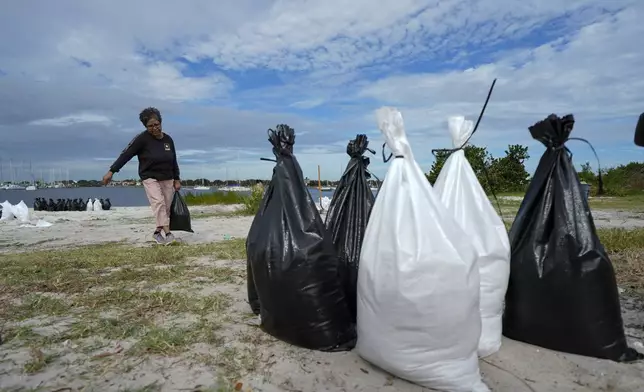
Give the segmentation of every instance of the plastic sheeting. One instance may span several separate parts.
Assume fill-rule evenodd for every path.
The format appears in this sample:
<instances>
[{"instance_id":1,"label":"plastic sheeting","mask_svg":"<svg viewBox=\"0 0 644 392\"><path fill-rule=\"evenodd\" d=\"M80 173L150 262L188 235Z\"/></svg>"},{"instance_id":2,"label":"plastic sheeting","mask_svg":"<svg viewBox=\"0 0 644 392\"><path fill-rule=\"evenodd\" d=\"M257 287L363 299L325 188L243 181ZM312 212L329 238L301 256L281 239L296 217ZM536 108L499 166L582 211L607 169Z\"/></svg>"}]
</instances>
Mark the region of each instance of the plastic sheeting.
<instances>
[{"instance_id":1,"label":"plastic sheeting","mask_svg":"<svg viewBox=\"0 0 644 392\"><path fill-rule=\"evenodd\" d=\"M326 218L326 224L331 233L334 244L342 263L347 264L347 276L343 278L350 311L354 321L356 316L356 289L360 251L366 227L375 198L367 181L371 176L368 171L369 158L362 155L368 150L368 140L366 135L357 135L356 139L349 141L347 148L347 153L351 158L336 188L331 201Z\"/></svg>"},{"instance_id":2,"label":"plastic sheeting","mask_svg":"<svg viewBox=\"0 0 644 392\"><path fill-rule=\"evenodd\" d=\"M269 140L273 146L276 162L271 181L266 191L259 210L252 223L247 239L247 278L249 302L253 311L261 316L261 326L266 332L283 341L305 348L326 351L350 350L355 344L355 326L351 319L342 283L338 277L344 273L331 239L305 183L300 166L293 154L294 130L286 125L278 125L275 130L269 130Z\"/></svg>"},{"instance_id":3,"label":"plastic sheeting","mask_svg":"<svg viewBox=\"0 0 644 392\"><path fill-rule=\"evenodd\" d=\"M5 221L11 220L15 218L15 216L13 213L13 207L11 203L7 200L1 203L0 202L0 207L2 207L1 211L0 212L0 220Z\"/></svg>"},{"instance_id":4,"label":"plastic sheeting","mask_svg":"<svg viewBox=\"0 0 644 392\"><path fill-rule=\"evenodd\" d=\"M513 339L559 351L618 361L630 361L642 357L626 343L617 286L611 262L598 237L589 206L582 193L578 176L572 162L571 154L565 144L573 128L574 120L572 114L562 118L552 115L529 128L532 137L546 145L546 150L541 158L510 232L510 241L512 249L511 269L503 323L504 335Z\"/></svg>"},{"instance_id":5,"label":"plastic sheeting","mask_svg":"<svg viewBox=\"0 0 644 392\"><path fill-rule=\"evenodd\" d=\"M21 222L24 223L30 222L31 216L29 209L29 208L23 200L21 200L17 205L13 205L12 208L12 212L16 219Z\"/></svg>"},{"instance_id":6,"label":"plastic sheeting","mask_svg":"<svg viewBox=\"0 0 644 392\"><path fill-rule=\"evenodd\" d=\"M12 205L8 200L0 204L2 207L1 213L0 220L7 221L15 219L22 223L29 223L31 218L29 207L21 200L18 204Z\"/></svg>"},{"instance_id":7,"label":"plastic sheeting","mask_svg":"<svg viewBox=\"0 0 644 392\"><path fill-rule=\"evenodd\" d=\"M434 188L449 211L467 234L467 238L472 242L477 254L477 263L480 274L480 311L482 323L482 330L478 348L478 356L483 357L489 356L500 349L502 338L502 323L503 305L508 283L510 263L510 247L507 231L503 222L492 205L462 149L459 149L451 154L445 163L435 183ZM466 121L464 117L457 116L448 118L448 126L455 149L462 148L474 131L473 121Z\"/></svg>"},{"instance_id":8,"label":"plastic sheeting","mask_svg":"<svg viewBox=\"0 0 644 392\"><path fill-rule=\"evenodd\" d=\"M490 391L481 380L478 363L477 349L481 328L479 312L479 273L476 264L476 253L463 231L441 202L415 160L405 133L402 115L393 108L382 108L377 111L379 127L394 156L373 207L366 230L361 253L358 284L357 320L358 338L357 349L361 357L375 365L399 377L429 388L455 392L469 392Z\"/></svg>"}]
</instances>

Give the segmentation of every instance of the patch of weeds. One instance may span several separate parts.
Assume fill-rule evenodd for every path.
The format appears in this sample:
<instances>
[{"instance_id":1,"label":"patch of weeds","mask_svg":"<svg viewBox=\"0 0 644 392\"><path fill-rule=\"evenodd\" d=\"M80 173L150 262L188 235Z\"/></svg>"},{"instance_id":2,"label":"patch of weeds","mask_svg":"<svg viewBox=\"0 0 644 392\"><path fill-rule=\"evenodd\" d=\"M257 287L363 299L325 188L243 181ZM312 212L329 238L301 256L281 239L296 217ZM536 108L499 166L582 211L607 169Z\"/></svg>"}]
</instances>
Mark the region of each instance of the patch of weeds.
<instances>
[{"instance_id":1,"label":"patch of weeds","mask_svg":"<svg viewBox=\"0 0 644 392\"><path fill-rule=\"evenodd\" d=\"M217 367L222 370L223 376L227 381L232 382L241 379L243 375L256 371L259 361L259 356L257 352L247 348L241 349L234 347L227 347L216 357Z\"/></svg>"},{"instance_id":2,"label":"patch of weeds","mask_svg":"<svg viewBox=\"0 0 644 392\"><path fill-rule=\"evenodd\" d=\"M182 337L191 343L202 341L210 344L220 342L219 338L215 333L221 326L215 321L206 321L205 317L216 319L233 303L230 296L222 293L196 298L185 295L168 292L154 292L118 290L112 290L99 295L80 298L85 308L89 310L82 319L72 324L69 329L48 339L57 342L68 340L74 341L85 338L99 337L111 340L122 340L131 338L144 340L143 344L154 345L150 343L151 339L160 339L166 341L175 339L170 333L174 330L181 331ZM186 328L179 327L164 329L155 325L153 317L168 314L193 314L200 317L200 321ZM118 317L98 317L99 312L120 309ZM169 343L168 347L177 346ZM160 336L165 331L166 335Z\"/></svg>"},{"instance_id":3,"label":"patch of weeds","mask_svg":"<svg viewBox=\"0 0 644 392\"><path fill-rule=\"evenodd\" d=\"M52 337L50 340L61 341L69 340L74 341L81 339L94 337L98 336L110 340L122 340L143 335L148 327L152 325L151 321L147 319L109 318L86 318L71 325L69 329Z\"/></svg>"},{"instance_id":4,"label":"patch of weeds","mask_svg":"<svg viewBox=\"0 0 644 392\"><path fill-rule=\"evenodd\" d=\"M211 267L207 269L207 273L199 276L204 276L211 279L213 283L219 284L226 283L237 283L238 280L246 277L245 272L243 270L230 267Z\"/></svg>"},{"instance_id":5,"label":"patch of weeds","mask_svg":"<svg viewBox=\"0 0 644 392\"><path fill-rule=\"evenodd\" d=\"M43 338L42 336L34 332L32 326L14 326L4 329L0 329L0 335L3 344L11 342L15 340L18 341L27 342L36 341Z\"/></svg>"},{"instance_id":6,"label":"patch of weeds","mask_svg":"<svg viewBox=\"0 0 644 392\"><path fill-rule=\"evenodd\" d=\"M9 306L6 310L6 314L3 315L9 320L23 320L43 315L52 316L67 314L70 310L70 305L64 301L64 300L45 295L37 294L30 294L23 298L20 305Z\"/></svg>"},{"instance_id":7,"label":"patch of weeds","mask_svg":"<svg viewBox=\"0 0 644 392\"><path fill-rule=\"evenodd\" d=\"M256 346L264 345L269 344L275 342L275 339L263 331L259 328L251 328L239 333L237 336L237 340L242 343L249 344Z\"/></svg>"},{"instance_id":8,"label":"patch of weeds","mask_svg":"<svg viewBox=\"0 0 644 392\"><path fill-rule=\"evenodd\" d=\"M38 348L32 347L30 350L30 360L24 364L24 371L29 374L33 374L38 372L45 368L49 364L53 362L57 356L50 354L45 354Z\"/></svg>"},{"instance_id":9,"label":"patch of weeds","mask_svg":"<svg viewBox=\"0 0 644 392\"><path fill-rule=\"evenodd\" d=\"M225 218L239 216L239 211L223 211L219 212L211 212L191 213L191 219L204 219L214 217L227 217Z\"/></svg>"},{"instance_id":10,"label":"patch of weeds","mask_svg":"<svg viewBox=\"0 0 644 392\"><path fill-rule=\"evenodd\" d=\"M133 355L150 354L170 355L175 354L181 351L187 346L195 342L195 331L185 328L165 328L153 327L148 330L136 344L132 348L129 353Z\"/></svg>"},{"instance_id":11,"label":"patch of weeds","mask_svg":"<svg viewBox=\"0 0 644 392\"><path fill-rule=\"evenodd\" d=\"M212 192L197 193L187 192L184 197L186 205L225 205L242 204L246 196L237 192L225 192L216 191Z\"/></svg>"},{"instance_id":12,"label":"patch of weeds","mask_svg":"<svg viewBox=\"0 0 644 392\"><path fill-rule=\"evenodd\" d=\"M607 229L601 228L596 231L602 243L608 252L622 252L627 250L640 249L644 249L644 228L625 229L621 228L615 228Z\"/></svg>"},{"instance_id":13,"label":"patch of weeds","mask_svg":"<svg viewBox=\"0 0 644 392\"><path fill-rule=\"evenodd\" d=\"M157 383L159 382L155 382L145 386L132 389L133 388L128 388L124 390L121 391L125 392L156 392L161 391L162 387L162 386Z\"/></svg>"},{"instance_id":14,"label":"patch of weeds","mask_svg":"<svg viewBox=\"0 0 644 392\"><path fill-rule=\"evenodd\" d=\"M191 346L197 343L203 343L213 345L218 345L223 343L223 338L218 335L217 331L221 329L221 325L216 322L212 322L202 318L200 321L187 327L170 327L164 328L154 326L148 329L136 344L132 348L129 353L133 355L140 355L144 353L152 354L167 355L177 354L184 351Z\"/></svg>"},{"instance_id":15,"label":"patch of weeds","mask_svg":"<svg viewBox=\"0 0 644 392\"><path fill-rule=\"evenodd\" d=\"M173 265L167 266L156 266L140 267L136 268L132 267L125 267L105 275L102 284L107 286L128 285L135 283L145 282L149 285L156 285L173 281L181 277L186 275L190 268L184 265Z\"/></svg>"},{"instance_id":16,"label":"patch of weeds","mask_svg":"<svg viewBox=\"0 0 644 392\"><path fill-rule=\"evenodd\" d=\"M265 191L263 184L259 183L252 187L250 195L243 200L243 208L239 212L240 214L249 215L255 215L259 210L261 206L263 199Z\"/></svg>"},{"instance_id":17,"label":"patch of weeds","mask_svg":"<svg viewBox=\"0 0 644 392\"><path fill-rule=\"evenodd\" d=\"M641 296L644 296L644 249L638 250L629 250L618 253L611 256L611 260L615 271L617 281L620 286Z\"/></svg>"},{"instance_id":18,"label":"patch of weeds","mask_svg":"<svg viewBox=\"0 0 644 392\"><path fill-rule=\"evenodd\" d=\"M153 266L170 266L170 271L153 271L148 275L151 279L162 280L171 279L173 272L180 276L183 267L177 267L193 257L208 256L212 259L228 259L237 260L245 258L245 239L235 239L226 241L196 245L184 245L169 247L134 247L116 243L87 246L71 249L27 252L2 255L0 262L0 292L14 296L37 292L48 292L69 294L84 293L95 287L103 287L117 280L110 271L115 268L123 268L126 272L116 272L115 276L133 280L140 278L145 272L135 269Z\"/></svg>"},{"instance_id":19,"label":"patch of weeds","mask_svg":"<svg viewBox=\"0 0 644 392\"><path fill-rule=\"evenodd\" d=\"M229 295L221 293L196 298L192 296L166 291L137 291L122 289L111 289L97 294L79 297L75 301L76 305L97 311L102 311L116 309L124 310L128 315L138 315L146 313L163 311L173 313L187 312L201 315L207 312L219 312L226 309L232 303Z\"/></svg>"},{"instance_id":20,"label":"patch of weeds","mask_svg":"<svg viewBox=\"0 0 644 392\"><path fill-rule=\"evenodd\" d=\"M589 202L592 209L611 209L625 211L642 211L644 204L644 195L628 195L630 196L614 197L590 197Z\"/></svg>"}]
</instances>

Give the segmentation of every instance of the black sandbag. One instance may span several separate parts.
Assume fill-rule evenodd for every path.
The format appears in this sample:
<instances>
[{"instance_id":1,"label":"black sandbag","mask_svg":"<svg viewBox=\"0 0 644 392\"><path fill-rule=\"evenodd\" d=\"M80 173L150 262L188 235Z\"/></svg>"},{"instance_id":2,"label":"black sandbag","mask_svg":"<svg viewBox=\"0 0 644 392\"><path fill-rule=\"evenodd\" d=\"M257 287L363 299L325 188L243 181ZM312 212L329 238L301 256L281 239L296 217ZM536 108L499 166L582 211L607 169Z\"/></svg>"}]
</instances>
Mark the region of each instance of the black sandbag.
<instances>
[{"instance_id":1,"label":"black sandbag","mask_svg":"<svg viewBox=\"0 0 644 392\"><path fill-rule=\"evenodd\" d=\"M611 262L597 235L591 212L572 161L572 155L565 145L573 128L574 118L570 115L560 118L554 114L528 128L532 137L543 143L546 147L509 234L512 252L510 275L503 320L503 333L506 337L558 351L624 362L638 359L638 352L627 347L616 280Z\"/></svg>"},{"instance_id":2,"label":"black sandbag","mask_svg":"<svg viewBox=\"0 0 644 392\"><path fill-rule=\"evenodd\" d=\"M374 203L375 197L367 181L371 176L367 169L370 162L369 158L362 155L368 150L368 140L366 135L357 135L356 139L349 142L347 148L347 153L351 158L334 192L333 197L329 206L325 222L330 234L341 263L347 265L340 271L346 271L346 276L342 277L349 308L353 321L356 321L356 305L358 267L362 243L369 216Z\"/></svg>"},{"instance_id":3,"label":"black sandbag","mask_svg":"<svg viewBox=\"0 0 644 392\"><path fill-rule=\"evenodd\" d=\"M275 130L269 130L269 140L272 144L276 162L271 181L265 193L261 206L252 223L246 242L247 256L249 301L254 312L259 307L262 327L266 332L279 339L297 346L324 351L345 351L354 347L356 338L355 325L351 320L343 287L338 277L340 264L330 236L306 186L300 166L292 153L294 138L294 130L286 125L278 125Z\"/></svg>"},{"instance_id":4,"label":"black sandbag","mask_svg":"<svg viewBox=\"0 0 644 392\"><path fill-rule=\"evenodd\" d=\"M171 206L170 219L170 231L184 231L193 233L193 230L191 228L191 222L190 213L186 203L181 195L179 191L175 191L172 202Z\"/></svg>"}]
</instances>

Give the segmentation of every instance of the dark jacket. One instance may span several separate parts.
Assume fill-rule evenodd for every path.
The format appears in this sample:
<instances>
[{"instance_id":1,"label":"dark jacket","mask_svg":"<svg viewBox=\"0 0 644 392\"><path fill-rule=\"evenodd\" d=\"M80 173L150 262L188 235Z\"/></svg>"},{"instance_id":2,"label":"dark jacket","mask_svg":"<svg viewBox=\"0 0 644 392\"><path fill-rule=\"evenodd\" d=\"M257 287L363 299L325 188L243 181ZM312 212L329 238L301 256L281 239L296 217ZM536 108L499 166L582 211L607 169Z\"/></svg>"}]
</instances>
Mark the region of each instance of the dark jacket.
<instances>
[{"instance_id":1,"label":"dark jacket","mask_svg":"<svg viewBox=\"0 0 644 392\"><path fill-rule=\"evenodd\" d=\"M173 140L169 135L164 133L162 138L158 139L148 132L144 131L136 136L132 140L116 160L110 167L111 172L116 173L128 162L135 156L138 156L139 165L138 172L141 180L153 178L159 181L170 180L180 180L180 173L177 161L175 146Z\"/></svg>"}]
</instances>

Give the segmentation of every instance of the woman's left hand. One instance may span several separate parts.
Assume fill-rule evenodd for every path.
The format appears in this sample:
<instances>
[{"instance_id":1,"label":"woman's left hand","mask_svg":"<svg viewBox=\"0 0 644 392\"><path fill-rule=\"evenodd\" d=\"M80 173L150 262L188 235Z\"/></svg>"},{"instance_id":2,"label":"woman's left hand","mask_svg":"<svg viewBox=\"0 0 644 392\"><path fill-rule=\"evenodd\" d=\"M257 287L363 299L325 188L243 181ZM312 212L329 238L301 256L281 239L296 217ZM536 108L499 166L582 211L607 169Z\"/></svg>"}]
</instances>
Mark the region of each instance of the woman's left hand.
<instances>
[{"instance_id":1,"label":"woman's left hand","mask_svg":"<svg viewBox=\"0 0 644 392\"><path fill-rule=\"evenodd\" d=\"M174 180L174 188L177 192L178 191L181 189L181 184L179 180Z\"/></svg>"}]
</instances>

